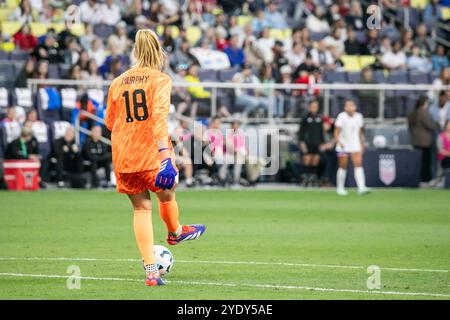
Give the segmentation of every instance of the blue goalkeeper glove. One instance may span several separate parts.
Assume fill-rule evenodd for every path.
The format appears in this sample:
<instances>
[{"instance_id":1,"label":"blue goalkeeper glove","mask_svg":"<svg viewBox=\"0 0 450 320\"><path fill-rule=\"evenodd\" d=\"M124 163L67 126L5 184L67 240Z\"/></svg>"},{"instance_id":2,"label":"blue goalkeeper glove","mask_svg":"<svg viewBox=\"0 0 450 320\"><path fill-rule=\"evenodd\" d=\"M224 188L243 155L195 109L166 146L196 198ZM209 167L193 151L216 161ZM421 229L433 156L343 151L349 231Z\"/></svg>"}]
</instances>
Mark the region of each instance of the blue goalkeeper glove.
<instances>
[{"instance_id":1,"label":"blue goalkeeper glove","mask_svg":"<svg viewBox=\"0 0 450 320\"><path fill-rule=\"evenodd\" d=\"M167 189L172 189L175 184L176 180L177 172L173 166L172 163L171 158L166 158L161 162L161 166L156 178L155 186L164 190Z\"/></svg>"}]
</instances>

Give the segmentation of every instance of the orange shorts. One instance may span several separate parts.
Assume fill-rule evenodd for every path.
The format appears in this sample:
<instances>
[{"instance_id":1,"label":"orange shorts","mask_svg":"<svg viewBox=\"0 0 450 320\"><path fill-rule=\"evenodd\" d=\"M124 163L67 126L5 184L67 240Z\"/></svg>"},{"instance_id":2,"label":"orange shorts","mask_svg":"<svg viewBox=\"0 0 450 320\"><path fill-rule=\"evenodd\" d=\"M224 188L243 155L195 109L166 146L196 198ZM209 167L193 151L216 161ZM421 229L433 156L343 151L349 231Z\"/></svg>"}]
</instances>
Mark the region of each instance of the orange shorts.
<instances>
[{"instance_id":1,"label":"orange shorts","mask_svg":"<svg viewBox=\"0 0 450 320\"><path fill-rule=\"evenodd\" d=\"M141 193L147 190L154 192L158 192L162 190L155 185L156 178L159 170L155 170L145 171L140 172L128 173L115 173L116 177L116 188L117 192L132 195ZM178 174L175 185L175 187L178 182Z\"/></svg>"}]
</instances>

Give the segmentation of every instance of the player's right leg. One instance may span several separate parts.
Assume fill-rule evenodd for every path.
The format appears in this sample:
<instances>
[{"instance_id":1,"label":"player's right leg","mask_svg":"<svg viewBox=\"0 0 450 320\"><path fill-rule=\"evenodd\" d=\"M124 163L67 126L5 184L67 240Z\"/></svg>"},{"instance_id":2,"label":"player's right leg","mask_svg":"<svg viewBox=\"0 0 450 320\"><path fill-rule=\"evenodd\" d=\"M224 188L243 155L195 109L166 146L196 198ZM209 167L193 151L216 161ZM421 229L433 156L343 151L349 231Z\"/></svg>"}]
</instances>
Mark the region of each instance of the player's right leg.
<instances>
[{"instance_id":1,"label":"player's right leg","mask_svg":"<svg viewBox=\"0 0 450 320\"><path fill-rule=\"evenodd\" d=\"M349 193L345 190L345 186L346 176L348 164L348 155L349 154L341 152L343 153L338 153L338 163L339 167L337 172L336 181L337 188L336 190L338 195L345 196Z\"/></svg>"},{"instance_id":2,"label":"player's right leg","mask_svg":"<svg viewBox=\"0 0 450 320\"><path fill-rule=\"evenodd\" d=\"M146 277L145 284L148 286L164 285L165 283L161 277L155 261L154 252L154 246L153 231L151 210L152 208L149 191L145 191L138 194L130 194L128 195L134 210L134 216L133 227L136 240L140 253L143 259L144 268L146 273Z\"/></svg>"},{"instance_id":3,"label":"player's right leg","mask_svg":"<svg viewBox=\"0 0 450 320\"><path fill-rule=\"evenodd\" d=\"M159 211L161 218L165 223L168 231L167 240L168 244L175 245L185 241L198 239L205 232L206 228L203 224L189 225L181 225L179 221L179 217L178 206L175 198L175 194L174 190L160 190L155 193L158 199L159 203Z\"/></svg>"}]
</instances>

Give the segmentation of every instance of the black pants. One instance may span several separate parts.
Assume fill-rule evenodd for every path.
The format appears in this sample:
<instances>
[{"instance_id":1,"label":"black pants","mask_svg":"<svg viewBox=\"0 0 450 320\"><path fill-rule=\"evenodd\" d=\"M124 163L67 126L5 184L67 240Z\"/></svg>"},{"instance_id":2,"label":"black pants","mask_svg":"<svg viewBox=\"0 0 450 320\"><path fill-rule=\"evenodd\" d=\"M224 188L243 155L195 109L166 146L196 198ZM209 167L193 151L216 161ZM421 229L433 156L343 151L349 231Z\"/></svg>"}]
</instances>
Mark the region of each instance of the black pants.
<instances>
[{"instance_id":1,"label":"black pants","mask_svg":"<svg viewBox=\"0 0 450 320\"><path fill-rule=\"evenodd\" d=\"M111 167L111 163L109 159L106 159L102 160L90 160L91 162L90 168L91 178L92 187L98 187L98 182L97 169L102 168L104 169L106 177L106 179L109 183L110 179Z\"/></svg>"},{"instance_id":2,"label":"black pants","mask_svg":"<svg viewBox=\"0 0 450 320\"><path fill-rule=\"evenodd\" d=\"M70 174L75 175L79 175L83 173L83 164L81 156L69 157L63 156L57 158L56 169L57 177L57 181L64 181L64 171L68 172Z\"/></svg>"},{"instance_id":3,"label":"black pants","mask_svg":"<svg viewBox=\"0 0 450 320\"><path fill-rule=\"evenodd\" d=\"M415 146L414 148L421 151L422 152L421 171L421 182L429 182L431 179L431 168L432 162L431 164L432 154L432 148L430 147L419 147Z\"/></svg>"},{"instance_id":4,"label":"black pants","mask_svg":"<svg viewBox=\"0 0 450 320\"><path fill-rule=\"evenodd\" d=\"M443 170L450 169L450 157L448 157L444 158L441 162L441 166Z\"/></svg>"}]
</instances>

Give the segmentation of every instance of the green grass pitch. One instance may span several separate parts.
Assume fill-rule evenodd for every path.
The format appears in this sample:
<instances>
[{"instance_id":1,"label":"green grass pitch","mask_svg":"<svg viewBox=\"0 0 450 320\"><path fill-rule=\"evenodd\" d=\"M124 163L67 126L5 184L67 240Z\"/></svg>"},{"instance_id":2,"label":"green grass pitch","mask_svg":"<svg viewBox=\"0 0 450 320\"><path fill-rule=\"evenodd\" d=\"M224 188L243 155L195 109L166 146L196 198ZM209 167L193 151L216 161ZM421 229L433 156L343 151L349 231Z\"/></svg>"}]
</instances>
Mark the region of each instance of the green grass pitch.
<instances>
[{"instance_id":1,"label":"green grass pitch","mask_svg":"<svg viewBox=\"0 0 450 320\"><path fill-rule=\"evenodd\" d=\"M175 258L174 270L167 276L168 286L152 288L144 287L142 270L132 231L132 213L126 197L112 192L90 191L52 191L32 193L0 192L0 299L450 299L450 193L442 190L378 190L367 196L357 196L355 192L343 198L330 191L180 191L177 196L183 223L206 223L207 231L201 239L170 248ZM80 268L80 289L67 289L67 268L74 265ZM154 215L155 243L165 245L165 231L154 202ZM380 289L367 289L367 280L372 274L367 272L367 267L372 265L380 266Z\"/></svg>"}]
</instances>

